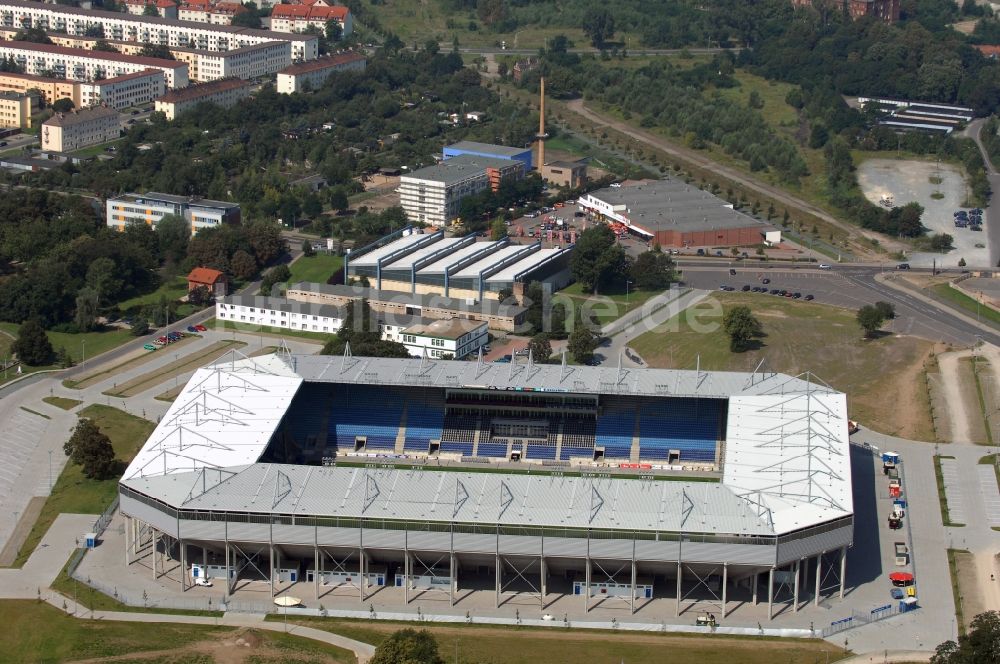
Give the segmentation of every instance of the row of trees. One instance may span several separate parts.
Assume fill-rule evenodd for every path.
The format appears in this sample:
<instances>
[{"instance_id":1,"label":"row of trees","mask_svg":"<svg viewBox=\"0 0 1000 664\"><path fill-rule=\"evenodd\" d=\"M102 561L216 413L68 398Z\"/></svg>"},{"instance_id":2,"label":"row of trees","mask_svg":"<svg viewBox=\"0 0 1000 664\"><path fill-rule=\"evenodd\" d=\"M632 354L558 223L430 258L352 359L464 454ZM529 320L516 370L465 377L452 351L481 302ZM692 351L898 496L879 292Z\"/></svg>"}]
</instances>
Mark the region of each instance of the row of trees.
<instances>
[{"instance_id":1,"label":"row of trees","mask_svg":"<svg viewBox=\"0 0 1000 664\"><path fill-rule=\"evenodd\" d=\"M570 268L573 276L580 284L583 291L598 294L601 289L620 284L627 279L643 290L664 290L679 278L674 261L656 245L649 251L642 253L633 261L618 243L613 231L606 224L599 224L582 232L579 236L573 252L570 257Z\"/></svg>"}]
</instances>

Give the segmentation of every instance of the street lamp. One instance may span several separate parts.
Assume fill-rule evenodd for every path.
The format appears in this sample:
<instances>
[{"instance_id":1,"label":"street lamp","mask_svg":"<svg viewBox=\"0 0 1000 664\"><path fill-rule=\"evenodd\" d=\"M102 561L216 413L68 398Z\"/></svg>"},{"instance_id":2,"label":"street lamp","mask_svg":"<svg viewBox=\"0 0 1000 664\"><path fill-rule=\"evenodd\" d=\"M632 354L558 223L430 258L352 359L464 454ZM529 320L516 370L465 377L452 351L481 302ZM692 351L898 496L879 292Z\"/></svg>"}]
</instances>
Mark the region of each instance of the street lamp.
<instances>
[{"instance_id":1,"label":"street lamp","mask_svg":"<svg viewBox=\"0 0 1000 664\"><path fill-rule=\"evenodd\" d=\"M629 285L633 283L627 279L625 280L626 296L626 304L628 304L629 300Z\"/></svg>"},{"instance_id":2,"label":"street lamp","mask_svg":"<svg viewBox=\"0 0 1000 664\"><path fill-rule=\"evenodd\" d=\"M85 347L85 339L81 339L82 353L82 369L86 370L85 369L86 362Z\"/></svg>"}]
</instances>

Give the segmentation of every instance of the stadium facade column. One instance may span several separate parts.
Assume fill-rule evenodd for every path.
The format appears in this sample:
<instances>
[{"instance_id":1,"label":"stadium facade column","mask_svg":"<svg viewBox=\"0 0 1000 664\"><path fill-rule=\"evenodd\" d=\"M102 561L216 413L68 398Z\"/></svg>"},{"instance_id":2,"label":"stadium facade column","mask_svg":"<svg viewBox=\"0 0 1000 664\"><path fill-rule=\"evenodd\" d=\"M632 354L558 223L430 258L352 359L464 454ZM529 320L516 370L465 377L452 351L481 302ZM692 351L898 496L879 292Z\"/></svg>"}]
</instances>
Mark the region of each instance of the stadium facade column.
<instances>
[{"instance_id":1,"label":"stadium facade column","mask_svg":"<svg viewBox=\"0 0 1000 664\"><path fill-rule=\"evenodd\" d=\"M186 580L187 572L187 547L185 543L181 538L177 540L179 550L180 568L180 582L182 593L187 590Z\"/></svg>"},{"instance_id":2,"label":"stadium facade column","mask_svg":"<svg viewBox=\"0 0 1000 664\"><path fill-rule=\"evenodd\" d=\"M815 581L814 602L814 606L818 607L820 602L821 580L822 560L823 554L822 552L816 556Z\"/></svg>"},{"instance_id":3,"label":"stadium facade column","mask_svg":"<svg viewBox=\"0 0 1000 664\"><path fill-rule=\"evenodd\" d=\"M842 601L844 597L845 586L846 570L847 546L841 548L840 569L840 578L839 597Z\"/></svg>"},{"instance_id":4,"label":"stadium facade column","mask_svg":"<svg viewBox=\"0 0 1000 664\"><path fill-rule=\"evenodd\" d=\"M450 606L454 606L455 602L455 597L457 586L457 569L454 542L454 524L452 523L450 531L449 573L450 574L449 585L449 596Z\"/></svg>"},{"instance_id":5,"label":"stadium facade column","mask_svg":"<svg viewBox=\"0 0 1000 664\"><path fill-rule=\"evenodd\" d=\"M540 608L545 609L545 600L547 593L547 564L543 555L540 559Z\"/></svg>"},{"instance_id":6,"label":"stadium facade column","mask_svg":"<svg viewBox=\"0 0 1000 664\"><path fill-rule=\"evenodd\" d=\"M728 573L728 561L723 563L723 569L722 582L721 595L722 609L721 608L722 618L725 618L727 614L727 595Z\"/></svg>"},{"instance_id":7,"label":"stadium facade column","mask_svg":"<svg viewBox=\"0 0 1000 664\"><path fill-rule=\"evenodd\" d=\"M403 571L404 605L407 605L409 601L409 585L411 564L410 563L410 555L408 549L408 530L404 530L404 552Z\"/></svg>"},{"instance_id":8,"label":"stadium facade column","mask_svg":"<svg viewBox=\"0 0 1000 664\"><path fill-rule=\"evenodd\" d=\"M315 598L319 601L319 579L321 575L320 568L320 554L318 544L318 520L314 524L314 558L313 571L314 593Z\"/></svg>"},{"instance_id":9,"label":"stadium facade column","mask_svg":"<svg viewBox=\"0 0 1000 664\"><path fill-rule=\"evenodd\" d=\"M202 572L203 576L207 576L207 570L208 564L207 562L208 558L207 547L202 545Z\"/></svg>"},{"instance_id":10,"label":"stadium facade column","mask_svg":"<svg viewBox=\"0 0 1000 664\"><path fill-rule=\"evenodd\" d=\"M159 531L154 527L152 527L152 539L153 561L152 569L153 571L153 576L154 582L158 577L158 559Z\"/></svg>"},{"instance_id":11,"label":"stadium facade column","mask_svg":"<svg viewBox=\"0 0 1000 664\"><path fill-rule=\"evenodd\" d=\"M794 574L793 597L793 612L797 612L799 608L799 600L800 576L802 560L797 560L794 565Z\"/></svg>"},{"instance_id":12,"label":"stadium facade column","mask_svg":"<svg viewBox=\"0 0 1000 664\"><path fill-rule=\"evenodd\" d=\"M752 589L752 602L753 606L758 606L758 590L759 574L756 570L753 574Z\"/></svg>"},{"instance_id":13,"label":"stadium facade column","mask_svg":"<svg viewBox=\"0 0 1000 664\"><path fill-rule=\"evenodd\" d=\"M679 616L680 614L681 595L682 585L682 564L680 560L678 560L677 565L676 592L676 601L675 616Z\"/></svg>"},{"instance_id":14,"label":"stadium facade column","mask_svg":"<svg viewBox=\"0 0 1000 664\"><path fill-rule=\"evenodd\" d=\"M366 580L365 576L366 570L366 554L364 549L362 546L359 550L359 587L360 601L364 602L366 598L365 591L365 586Z\"/></svg>"},{"instance_id":15,"label":"stadium facade column","mask_svg":"<svg viewBox=\"0 0 1000 664\"><path fill-rule=\"evenodd\" d=\"M132 518L126 515L125 520L125 565L127 568L130 564L130 547L132 546L133 536L133 529Z\"/></svg>"},{"instance_id":16,"label":"stadium facade column","mask_svg":"<svg viewBox=\"0 0 1000 664\"><path fill-rule=\"evenodd\" d=\"M228 539L228 517L225 522L224 534L225 556L226 591L224 596L228 599L232 590L232 579L233 575L230 565L230 547Z\"/></svg>"},{"instance_id":17,"label":"stadium facade column","mask_svg":"<svg viewBox=\"0 0 1000 664\"><path fill-rule=\"evenodd\" d=\"M275 568L274 563L274 550L273 543L269 542L268 548L269 552L269 578L270 594L273 600L275 595L274 580L274 572Z\"/></svg>"},{"instance_id":18,"label":"stadium facade column","mask_svg":"<svg viewBox=\"0 0 1000 664\"><path fill-rule=\"evenodd\" d=\"M634 615L635 611L636 581L637 574L636 555L636 543L633 535L632 559L631 562L631 585L630 608L630 615Z\"/></svg>"},{"instance_id":19,"label":"stadium facade column","mask_svg":"<svg viewBox=\"0 0 1000 664\"><path fill-rule=\"evenodd\" d=\"M584 605L585 613L589 613L589 601L591 589L591 561L589 555L589 549L585 564L585 585L583 591Z\"/></svg>"},{"instance_id":20,"label":"stadium facade column","mask_svg":"<svg viewBox=\"0 0 1000 664\"><path fill-rule=\"evenodd\" d=\"M502 579L502 573L501 560L499 552L499 525L497 523L495 553L495 608L499 608L501 583Z\"/></svg>"},{"instance_id":21,"label":"stadium facade column","mask_svg":"<svg viewBox=\"0 0 1000 664\"><path fill-rule=\"evenodd\" d=\"M768 578L768 619L769 621L773 619L773 585L775 568L772 566L769 571Z\"/></svg>"}]
</instances>

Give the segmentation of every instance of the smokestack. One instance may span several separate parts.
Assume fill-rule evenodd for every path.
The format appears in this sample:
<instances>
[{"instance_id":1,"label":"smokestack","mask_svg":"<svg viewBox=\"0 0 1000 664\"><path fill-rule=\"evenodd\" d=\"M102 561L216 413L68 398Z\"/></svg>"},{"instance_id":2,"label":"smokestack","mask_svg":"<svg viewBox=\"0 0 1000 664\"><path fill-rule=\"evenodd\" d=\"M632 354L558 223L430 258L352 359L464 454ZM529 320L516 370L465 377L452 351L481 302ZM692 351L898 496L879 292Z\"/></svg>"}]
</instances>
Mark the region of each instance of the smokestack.
<instances>
[{"instance_id":1,"label":"smokestack","mask_svg":"<svg viewBox=\"0 0 1000 664\"><path fill-rule=\"evenodd\" d=\"M540 95L539 118L539 131L537 136L538 142L538 161L537 168L540 172L545 162L545 140L547 136L545 132L545 87L544 76L540 80Z\"/></svg>"}]
</instances>

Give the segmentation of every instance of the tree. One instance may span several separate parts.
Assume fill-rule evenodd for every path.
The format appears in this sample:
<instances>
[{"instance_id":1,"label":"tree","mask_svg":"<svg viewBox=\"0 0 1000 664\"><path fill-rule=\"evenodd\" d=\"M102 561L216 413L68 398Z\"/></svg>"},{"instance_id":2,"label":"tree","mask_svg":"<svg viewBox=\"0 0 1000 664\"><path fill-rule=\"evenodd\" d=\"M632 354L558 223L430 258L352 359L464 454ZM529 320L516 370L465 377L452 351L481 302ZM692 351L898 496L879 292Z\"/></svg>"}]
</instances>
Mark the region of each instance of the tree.
<instances>
[{"instance_id":1,"label":"tree","mask_svg":"<svg viewBox=\"0 0 1000 664\"><path fill-rule=\"evenodd\" d=\"M106 257L101 257L92 261L86 272L86 283L96 294L99 302L109 302L115 300L120 293L124 284L118 276L118 271L114 260Z\"/></svg>"},{"instance_id":2,"label":"tree","mask_svg":"<svg viewBox=\"0 0 1000 664\"><path fill-rule=\"evenodd\" d=\"M256 11L247 11L238 13L232 19L232 25L237 26L258 29L262 27L261 19L259 15Z\"/></svg>"},{"instance_id":3,"label":"tree","mask_svg":"<svg viewBox=\"0 0 1000 664\"><path fill-rule=\"evenodd\" d=\"M502 303L513 297L513 289L509 288L502 288L497 293L497 297L498 301Z\"/></svg>"},{"instance_id":4,"label":"tree","mask_svg":"<svg viewBox=\"0 0 1000 664\"><path fill-rule=\"evenodd\" d=\"M958 643L950 640L939 645L930 661L933 664L994 664L998 661L997 644L1000 640L1000 614L996 611L988 611L979 614L972 620L966 633L959 636Z\"/></svg>"},{"instance_id":5,"label":"tree","mask_svg":"<svg viewBox=\"0 0 1000 664\"><path fill-rule=\"evenodd\" d=\"M149 321L143 316L139 315L132 319L131 330L131 334L136 337L140 337L146 335L150 330Z\"/></svg>"},{"instance_id":6,"label":"tree","mask_svg":"<svg viewBox=\"0 0 1000 664\"><path fill-rule=\"evenodd\" d=\"M761 324L753 315L749 307L740 305L733 307L726 311L723 318L723 327L730 340L730 352L742 352L749 348L752 340L763 335L763 330Z\"/></svg>"},{"instance_id":7,"label":"tree","mask_svg":"<svg viewBox=\"0 0 1000 664\"><path fill-rule=\"evenodd\" d=\"M376 648L373 657L369 660L370 664L445 664L445 660L439 655L437 642L432 634L425 630L418 631L410 628L406 628L393 633Z\"/></svg>"},{"instance_id":8,"label":"tree","mask_svg":"<svg viewBox=\"0 0 1000 664\"><path fill-rule=\"evenodd\" d=\"M189 291L188 296L188 302L196 306L205 306L209 304L213 301L213 295L209 288L206 285L202 284Z\"/></svg>"},{"instance_id":9,"label":"tree","mask_svg":"<svg viewBox=\"0 0 1000 664\"><path fill-rule=\"evenodd\" d=\"M341 355L349 343L352 354L360 356L405 358L410 356L408 349L401 343L383 340L375 317L367 300L363 299L349 306L341 329L324 346L320 354L331 355Z\"/></svg>"},{"instance_id":10,"label":"tree","mask_svg":"<svg viewBox=\"0 0 1000 664\"><path fill-rule=\"evenodd\" d=\"M577 244L570 258L570 268L575 279L580 282L584 291L596 293L599 287L624 276L629 268L627 257L622 248L616 243L614 234L607 225L599 225L581 232Z\"/></svg>"},{"instance_id":11,"label":"tree","mask_svg":"<svg viewBox=\"0 0 1000 664\"><path fill-rule=\"evenodd\" d=\"M68 98L61 98L52 103L52 110L57 113L67 113L72 111L75 107L73 101Z\"/></svg>"},{"instance_id":12,"label":"tree","mask_svg":"<svg viewBox=\"0 0 1000 664\"><path fill-rule=\"evenodd\" d=\"M175 58L166 45L156 45L147 43L143 45L140 51L140 56L159 59L170 60L175 60Z\"/></svg>"},{"instance_id":13,"label":"tree","mask_svg":"<svg viewBox=\"0 0 1000 664\"><path fill-rule=\"evenodd\" d=\"M585 34L589 36L594 47L603 49L607 41L614 35L615 29L613 16L609 10L603 5L593 5L584 13L582 28Z\"/></svg>"},{"instance_id":14,"label":"tree","mask_svg":"<svg viewBox=\"0 0 1000 664\"><path fill-rule=\"evenodd\" d=\"M248 280L252 278L258 271L258 265L254 257L247 252L241 249L234 253L230 263L230 269L233 275L239 279Z\"/></svg>"},{"instance_id":15,"label":"tree","mask_svg":"<svg viewBox=\"0 0 1000 664\"><path fill-rule=\"evenodd\" d=\"M343 187L338 186L330 188L329 198L329 202L332 208L338 212L341 212L349 208L349 203L348 196Z\"/></svg>"},{"instance_id":16,"label":"tree","mask_svg":"<svg viewBox=\"0 0 1000 664\"><path fill-rule=\"evenodd\" d=\"M318 195L314 192L310 192L304 197L302 205L302 210L305 215L311 219L314 219L322 213L323 209L322 203Z\"/></svg>"},{"instance_id":17,"label":"tree","mask_svg":"<svg viewBox=\"0 0 1000 664\"><path fill-rule=\"evenodd\" d=\"M163 260L169 263L175 263L181 261L187 254L189 244L191 237L191 229L187 222L181 216L169 214L159 219L155 227L155 231L158 242L160 255Z\"/></svg>"},{"instance_id":18,"label":"tree","mask_svg":"<svg viewBox=\"0 0 1000 664\"><path fill-rule=\"evenodd\" d=\"M530 340L528 347L529 351L532 355L535 362L542 363L548 361L552 354L552 349L548 334L542 332L534 335Z\"/></svg>"},{"instance_id":19,"label":"tree","mask_svg":"<svg viewBox=\"0 0 1000 664\"><path fill-rule=\"evenodd\" d=\"M488 27L492 27L501 23L506 19L507 13L506 4L504 0L476 0L476 4L478 16L481 22Z\"/></svg>"},{"instance_id":20,"label":"tree","mask_svg":"<svg viewBox=\"0 0 1000 664\"><path fill-rule=\"evenodd\" d=\"M872 338L881 327L885 319L882 313L876 306L868 305L864 305L858 310L857 317L857 321L864 331L866 338Z\"/></svg>"},{"instance_id":21,"label":"tree","mask_svg":"<svg viewBox=\"0 0 1000 664\"><path fill-rule=\"evenodd\" d=\"M325 23L325 37L328 41L333 42L339 41L343 35L343 28L338 20L332 19Z\"/></svg>"},{"instance_id":22,"label":"tree","mask_svg":"<svg viewBox=\"0 0 1000 664\"><path fill-rule=\"evenodd\" d=\"M82 332L87 332L94 329L99 307L99 294L94 288L86 286L80 289L76 298L76 309L74 321L78 329Z\"/></svg>"},{"instance_id":23,"label":"tree","mask_svg":"<svg viewBox=\"0 0 1000 664\"><path fill-rule=\"evenodd\" d=\"M14 41L23 41L44 44L51 44L53 43L46 33L45 30L39 27L32 27L23 29L17 31L14 37Z\"/></svg>"},{"instance_id":24,"label":"tree","mask_svg":"<svg viewBox=\"0 0 1000 664\"><path fill-rule=\"evenodd\" d=\"M18 337L12 346L12 351L21 362L34 366L40 366L50 363L54 354L53 348L42 326L37 319L30 319L21 325L18 333Z\"/></svg>"},{"instance_id":25,"label":"tree","mask_svg":"<svg viewBox=\"0 0 1000 664\"><path fill-rule=\"evenodd\" d=\"M272 289L275 284L287 282L291 277L291 272L288 266L284 264L280 264L269 271L263 278L261 288L261 294L265 296L272 295L278 295L281 293L272 293Z\"/></svg>"},{"instance_id":26,"label":"tree","mask_svg":"<svg viewBox=\"0 0 1000 664\"><path fill-rule=\"evenodd\" d=\"M147 3L144 8L143 13L144 16L159 16L159 13L155 4L153 3Z\"/></svg>"},{"instance_id":27,"label":"tree","mask_svg":"<svg viewBox=\"0 0 1000 664\"><path fill-rule=\"evenodd\" d=\"M490 228L491 238L492 240L497 241L502 240L508 236L507 227L502 217L499 217L493 221Z\"/></svg>"},{"instance_id":28,"label":"tree","mask_svg":"<svg viewBox=\"0 0 1000 664\"><path fill-rule=\"evenodd\" d=\"M287 244L281 235L281 227L275 223L264 221L258 221L245 228L246 238L250 245L258 263L262 266L269 264L287 251Z\"/></svg>"},{"instance_id":29,"label":"tree","mask_svg":"<svg viewBox=\"0 0 1000 664\"><path fill-rule=\"evenodd\" d=\"M567 348L576 362L586 364L590 363L593 358L593 352L598 346L599 340L598 336L585 326L578 321L573 331L569 336Z\"/></svg>"},{"instance_id":30,"label":"tree","mask_svg":"<svg viewBox=\"0 0 1000 664\"><path fill-rule=\"evenodd\" d=\"M895 309L893 304L883 301L877 301L874 306L882 316L884 320L893 320L895 317Z\"/></svg>"},{"instance_id":31,"label":"tree","mask_svg":"<svg viewBox=\"0 0 1000 664\"><path fill-rule=\"evenodd\" d=\"M115 459L115 453L110 439L89 419L80 419L77 424L72 435L63 447L65 453L73 463L81 466L84 476L90 479L101 480L109 479L115 476L118 465Z\"/></svg>"},{"instance_id":32,"label":"tree","mask_svg":"<svg viewBox=\"0 0 1000 664\"><path fill-rule=\"evenodd\" d=\"M635 284L637 288L645 290L662 290L668 288L671 283L677 281L678 277L675 264L671 257L663 252L658 244L649 251L639 254L630 270L630 278Z\"/></svg>"}]
</instances>

